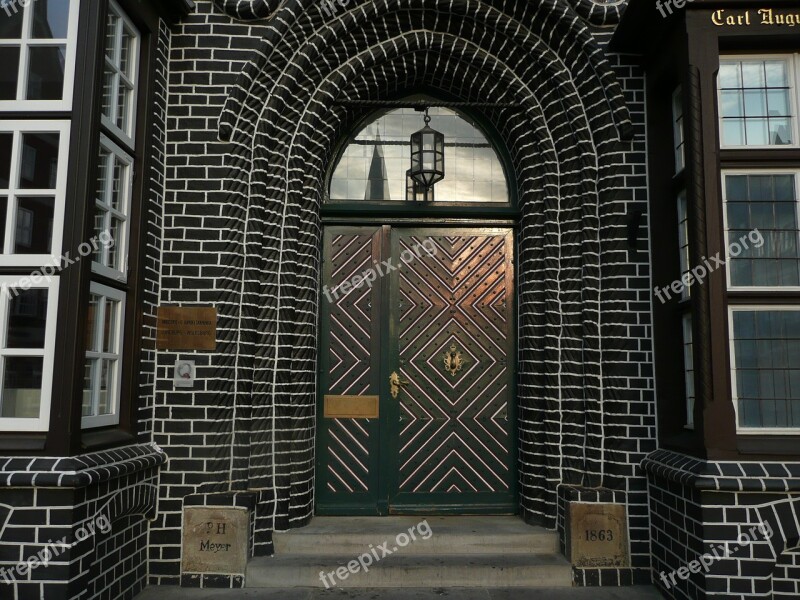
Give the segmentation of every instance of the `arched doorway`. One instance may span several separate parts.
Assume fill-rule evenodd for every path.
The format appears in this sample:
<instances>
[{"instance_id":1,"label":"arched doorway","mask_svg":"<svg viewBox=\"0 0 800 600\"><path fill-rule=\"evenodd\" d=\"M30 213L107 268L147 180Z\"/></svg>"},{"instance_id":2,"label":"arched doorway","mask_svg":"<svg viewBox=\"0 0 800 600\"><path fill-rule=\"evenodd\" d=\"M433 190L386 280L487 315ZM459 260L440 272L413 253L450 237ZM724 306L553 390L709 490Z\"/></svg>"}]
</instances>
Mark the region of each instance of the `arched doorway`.
<instances>
[{"instance_id":1,"label":"arched doorway","mask_svg":"<svg viewBox=\"0 0 800 600\"><path fill-rule=\"evenodd\" d=\"M519 512L528 520L554 528L558 522L560 484L602 486L609 477L625 477L613 463L619 455L608 452L606 410L622 410L627 404L607 402L621 394L611 377L628 367L620 350L627 341L614 330L629 317L619 292L626 287L626 273L601 262L604 255L622 256L626 238L618 234L625 203L614 200L626 168L623 147L634 131L618 81L597 40L576 12L561 0L479 3L481 9L448 0L412 0L400 3L362 3L332 19L314 2L297 12L292 4L280 4L271 23L272 30L229 94L220 122L220 138L230 143L231 179L225 201L228 214L225 288L218 303L220 315L231 320L227 342L236 349L220 368L237 380L232 397L237 419L231 453L243 486L262 492L256 519L256 543L268 547L268 532L307 522L313 515L318 396L322 207L325 202L326 174L336 155L336 144L374 107L421 89L461 102L515 105L513 109L481 108L481 113L508 145L519 197L517 241ZM373 215L403 219L389 205ZM456 219L485 209L463 207ZM433 202L426 214L435 215L440 208Z\"/></svg>"},{"instance_id":2,"label":"arched doorway","mask_svg":"<svg viewBox=\"0 0 800 600\"><path fill-rule=\"evenodd\" d=\"M323 206L322 267L316 471L316 513L321 514L472 513L516 513L516 480L514 272L513 185L503 150L498 151L476 119L446 107L431 108L432 126L445 135L446 176L426 196L415 189L405 173L410 161L409 136L422 126L421 114L409 106L371 113L339 147Z\"/></svg>"}]
</instances>

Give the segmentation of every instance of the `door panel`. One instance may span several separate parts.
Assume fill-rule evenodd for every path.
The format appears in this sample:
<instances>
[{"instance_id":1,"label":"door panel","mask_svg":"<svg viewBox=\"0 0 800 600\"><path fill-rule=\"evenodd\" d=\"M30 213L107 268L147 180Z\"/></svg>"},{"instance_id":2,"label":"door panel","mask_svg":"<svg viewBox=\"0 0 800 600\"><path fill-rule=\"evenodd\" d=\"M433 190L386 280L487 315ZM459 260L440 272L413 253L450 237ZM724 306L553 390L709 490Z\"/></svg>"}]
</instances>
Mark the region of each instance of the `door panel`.
<instances>
[{"instance_id":1,"label":"door panel","mask_svg":"<svg viewBox=\"0 0 800 600\"><path fill-rule=\"evenodd\" d=\"M323 239L323 292L321 298L320 399L317 427L317 512L321 514L462 513L515 512L514 359L513 235L509 229L326 227ZM325 418L325 395L380 395L378 419ZM344 293L337 287L373 268L375 281ZM395 372L401 384L393 397L388 378Z\"/></svg>"},{"instance_id":2,"label":"door panel","mask_svg":"<svg viewBox=\"0 0 800 600\"><path fill-rule=\"evenodd\" d=\"M349 514L376 514L378 499L377 479L379 419L325 418L324 395L364 396L380 394L380 352L376 352L381 340L380 321L380 292L378 288L363 286L347 293L339 287L371 266L380 256L381 229L377 227L336 227L326 228L323 238L323 285L321 299L320 385L323 395L317 422L318 447L317 456L317 499L318 509Z\"/></svg>"},{"instance_id":3,"label":"door panel","mask_svg":"<svg viewBox=\"0 0 800 600\"><path fill-rule=\"evenodd\" d=\"M398 396L400 410L397 454L397 486L390 504L392 512L424 510L432 506L448 510L513 510L513 433L509 414L513 388L511 361L513 354L512 333L513 311L513 240L511 231L427 230L393 230L392 256L405 257L424 241L437 251L431 256L424 252L396 272L397 305L389 311L396 320L396 344L400 376L408 382Z\"/></svg>"}]
</instances>

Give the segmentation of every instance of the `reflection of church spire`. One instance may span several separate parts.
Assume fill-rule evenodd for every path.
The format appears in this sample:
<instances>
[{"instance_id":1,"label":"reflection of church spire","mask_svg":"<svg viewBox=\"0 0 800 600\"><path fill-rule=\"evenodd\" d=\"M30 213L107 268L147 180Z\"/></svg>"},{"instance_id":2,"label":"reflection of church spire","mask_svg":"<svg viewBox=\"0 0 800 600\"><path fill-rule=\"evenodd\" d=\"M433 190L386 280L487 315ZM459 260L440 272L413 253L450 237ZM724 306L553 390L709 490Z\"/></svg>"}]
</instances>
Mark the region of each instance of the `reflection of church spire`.
<instances>
[{"instance_id":1,"label":"reflection of church spire","mask_svg":"<svg viewBox=\"0 0 800 600\"><path fill-rule=\"evenodd\" d=\"M375 201L386 200L390 200L390 193L386 167L382 150L380 134L378 132L369 171L365 199Z\"/></svg>"}]
</instances>

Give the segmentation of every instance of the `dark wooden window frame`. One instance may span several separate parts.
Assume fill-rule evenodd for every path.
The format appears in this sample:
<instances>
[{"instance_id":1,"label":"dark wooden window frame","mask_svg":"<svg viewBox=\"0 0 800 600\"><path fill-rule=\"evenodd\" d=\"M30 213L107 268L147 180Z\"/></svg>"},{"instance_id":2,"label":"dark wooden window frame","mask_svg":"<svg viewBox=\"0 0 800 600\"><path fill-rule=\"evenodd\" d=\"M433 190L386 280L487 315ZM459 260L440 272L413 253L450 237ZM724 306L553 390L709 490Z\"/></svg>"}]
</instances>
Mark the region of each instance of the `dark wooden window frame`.
<instances>
[{"instance_id":1,"label":"dark wooden window frame","mask_svg":"<svg viewBox=\"0 0 800 600\"><path fill-rule=\"evenodd\" d=\"M649 169L649 194L652 276L652 285L660 290L681 279L679 239L678 197L682 190L686 192L690 229L692 220L692 196L689 190L693 173L691 149L691 117L689 97L690 83L685 69L680 67L688 62L686 33L675 27L663 41L658 51L649 55L647 85L648 161L650 165L669 165L665 168ZM662 447L702 456L705 452L702 439L703 421L700 397L695 401L694 428L687 428L686 398L682 320L687 313L692 315L693 330L696 323L695 307L697 292L695 285L689 298L681 299L672 294L672 298L662 304L652 290L654 356L659 440ZM680 86L684 128L684 168L676 172L675 161L673 95ZM696 380L699 367L697 350L693 365ZM695 264L696 258L690 243L690 264ZM699 346L696 328L693 337L695 349Z\"/></svg>"},{"instance_id":2,"label":"dark wooden window frame","mask_svg":"<svg viewBox=\"0 0 800 600\"><path fill-rule=\"evenodd\" d=\"M142 347L142 313L147 232L146 211L151 192L150 173L153 159L147 149L152 147L155 138L150 109L154 102L155 59L161 18L174 19L189 7L185 0L139 2L135 0L116 0L140 32L138 87L133 171L133 192L129 217L128 276L125 284L93 273L89 256L60 272L58 319L56 330L55 362L49 431L45 433L0 433L0 451L8 455L32 455L67 456L133 442L136 438L136 413L138 408L140 359ZM38 112L33 115L13 114L18 118L55 119L71 120L63 246L64 251L76 257L78 246L93 236L94 191L98 173L98 157L101 131L122 149L127 147L114 133L101 127L101 88L108 0L84 0L80 5L73 106L72 112ZM126 292L121 373L122 382L119 409L119 425L81 430L81 404L86 356L85 329L89 306L90 285L92 280Z\"/></svg>"},{"instance_id":3,"label":"dark wooden window frame","mask_svg":"<svg viewBox=\"0 0 800 600\"><path fill-rule=\"evenodd\" d=\"M797 167L800 162L800 148L719 149L717 75L722 54L797 54L796 33L787 29L756 25L745 28L715 27L711 21L712 9L687 10L686 27L688 38L689 77L693 67L699 72L700 120L702 128L691 142L693 152L704 159L701 179L705 194L705 240L692 238L693 264L698 256L725 255L725 234L723 217L722 172L729 169L753 168L762 170ZM729 306L748 304L770 304L800 302L800 293L789 291L768 292L728 290L726 269L720 269L711 276L704 285L708 286L707 303L703 306L693 297L693 304L707 322L694 325L695 335L708 331L708 343L701 356L696 356L697 385L709 384L712 393L707 399L703 438L707 456L713 459L727 460L748 459L795 459L800 453L800 436L794 433L780 434L738 433L732 397L728 320Z\"/></svg>"},{"instance_id":4,"label":"dark wooden window frame","mask_svg":"<svg viewBox=\"0 0 800 600\"><path fill-rule=\"evenodd\" d=\"M731 10L754 10L751 2L730 0L726 3L688 5L669 19L661 18L650 3L633 4L611 44L616 51L644 51L647 74L647 120L652 263L652 284L661 288L680 278L678 247L676 197L681 189L686 189L690 221L690 264L695 265L724 248L723 209L721 190L721 172L731 168L796 168L800 160L799 149L718 149L718 132L716 76L721 54L797 54L795 30L754 24L748 27L716 27L711 20L712 12L722 7ZM655 297L652 303L657 405L660 446L704 458L725 460L796 459L800 448L800 436L789 434L738 434L731 394L728 324L728 304L767 300L753 292L728 293L726 270L714 272L702 286L694 286L691 299L660 303ZM695 399L694 430L686 429L682 336L674 334L681 329L681 316L689 310L693 317ZM680 85L683 90L686 167L674 176L671 170L652 166L674 164L671 98L675 88ZM794 292L775 292L769 296L772 302L799 299ZM795 6L788 0L775 0L775 8ZM638 37L643 27L654 33L645 41Z\"/></svg>"}]
</instances>

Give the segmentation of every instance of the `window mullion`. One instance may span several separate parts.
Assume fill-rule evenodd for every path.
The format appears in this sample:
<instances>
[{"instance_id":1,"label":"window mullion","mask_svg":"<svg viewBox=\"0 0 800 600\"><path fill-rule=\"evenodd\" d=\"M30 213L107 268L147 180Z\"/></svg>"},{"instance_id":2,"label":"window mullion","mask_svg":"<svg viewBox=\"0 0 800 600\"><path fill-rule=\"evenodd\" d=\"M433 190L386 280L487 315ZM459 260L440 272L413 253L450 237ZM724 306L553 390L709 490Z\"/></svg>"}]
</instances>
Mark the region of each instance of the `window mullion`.
<instances>
[{"instance_id":1,"label":"window mullion","mask_svg":"<svg viewBox=\"0 0 800 600\"><path fill-rule=\"evenodd\" d=\"M17 216L19 212L19 196L15 195L13 205L10 201L8 207L10 210L7 214L7 235L8 255L15 254L14 250L15 250L17 231Z\"/></svg>"},{"instance_id":2,"label":"window mullion","mask_svg":"<svg viewBox=\"0 0 800 600\"><path fill-rule=\"evenodd\" d=\"M110 235L111 225L110 209L112 202L111 200L113 192L115 171L115 155L113 151L109 151L106 161L106 184L105 195L103 201L105 212L103 220L103 226ZM111 252L110 244L103 244L102 252L103 256L103 264L108 266Z\"/></svg>"},{"instance_id":3,"label":"window mullion","mask_svg":"<svg viewBox=\"0 0 800 600\"><path fill-rule=\"evenodd\" d=\"M797 235L797 246L799 254L800 252L800 171L796 171L794 175L795 195L795 204ZM800 281L800 273L798 271L798 278ZM800 263L797 267L799 271L800 271Z\"/></svg>"},{"instance_id":4,"label":"window mullion","mask_svg":"<svg viewBox=\"0 0 800 600\"><path fill-rule=\"evenodd\" d=\"M793 104L792 108L794 125L795 142L795 146L800 145L800 113L800 86L800 54L796 54L790 58L794 68L790 69L790 73L793 78L792 84L793 88L793 93L789 96Z\"/></svg>"},{"instance_id":5,"label":"window mullion","mask_svg":"<svg viewBox=\"0 0 800 600\"><path fill-rule=\"evenodd\" d=\"M103 332L105 320L105 314L106 304L105 297L97 295L98 301L95 317L95 346L98 350L97 353L98 357L102 357L103 345ZM97 414L99 407L99 398L102 373L103 359L99 358L96 362L96 367L93 374L92 407L92 415Z\"/></svg>"},{"instance_id":6,"label":"window mullion","mask_svg":"<svg viewBox=\"0 0 800 600\"><path fill-rule=\"evenodd\" d=\"M20 43L20 53L18 69L17 93L16 97L18 101L25 101L27 94L28 78L29 44L32 34L32 20L33 6L30 4L24 8L22 28Z\"/></svg>"},{"instance_id":7,"label":"window mullion","mask_svg":"<svg viewBox=\"0 0 800 600\"><path fill-rule=\"evenodd\" d=\"M119 105L119 90L120 82L119 67L121 60L122 47L123 19L118 16L114 40L115 46L113 56L113 72L114 70L112 90L113 88L112 105L112 123L116 126L118 122L120 106Z\"/></svg>"},{"instance_id":8,"label":"window mullion","mask_svg":"<svg viewBox=\"0 0 800 600\"><path fill-rule=\"evenodd\" d=\"M12 231L10 228L17 201L17 187L16 183L19 179L21 166L21 154L20 150L21 132L17 130L13 132L12 139L11 166L10 166L8 196L6 211L6 229L2 246L5 255L9 255L13 252L12 235Z\"/></svg>"},{"instance_id":9,"label":"window mullion","mask_svg":"<svg viewBox=\"0 0 800 600\"><path fill-rule=\"evenodd\" d=\"M17 100L21 102L25 100L25 96L27 92L27 78L28 46L23 40L20 45L20 50L18 70L17 88L16 95Z\"/></svg>"},{"instance_id":10,"label":"window mullion","mask_svg":"<svg viewBox=\"0 0 800 600\"><path fill-rule=\"evenodd\" d=\"M12 349L6 348L3 351L4 355L10 357L32 357L34 358L45 357L46 353L44 349L34 349L16 348Z\"/></svg>"},{"instance_id":11,"label":"window mullion","mask_svg":"<svg viewBox=\"0 0 800 600\"><path fill-rule=\"evenodd\" d=\"M0 295L0 410L2 410L3 404L3 397L2 390L4 389L5 381L6 354L8 319L10 301L9 288L3 285Z\"/></svg>"},{"instance_id":12,"label":"window mullion","mask_svg":"<svg viewBox=\"0 0 800 600\"><path fill-rule=\"evenodd\" d=\"M0 352L5 355L7 348L8 316L10 309L11 298L10 293L10 289L8 286L4 286L0 295ZM2 386L2 380L0 380L0 386Z\"/></svg>"}]
</instances>

